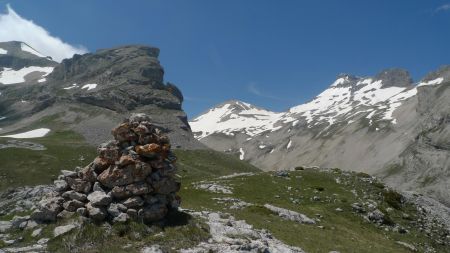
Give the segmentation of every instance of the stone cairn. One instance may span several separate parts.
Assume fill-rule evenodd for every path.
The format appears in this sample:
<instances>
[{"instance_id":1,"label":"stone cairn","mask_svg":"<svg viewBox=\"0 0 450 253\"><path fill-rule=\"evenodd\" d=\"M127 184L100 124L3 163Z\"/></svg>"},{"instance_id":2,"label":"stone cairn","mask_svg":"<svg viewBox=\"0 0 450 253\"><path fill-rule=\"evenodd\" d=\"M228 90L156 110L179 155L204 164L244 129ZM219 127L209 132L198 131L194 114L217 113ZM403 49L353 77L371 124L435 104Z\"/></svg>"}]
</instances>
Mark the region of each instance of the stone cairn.
<instances>
[{"instance_id":1,"label":"stone cairn","mask_svg":"<svg viewBox=\"0 0 450 253\"><path fill-rule=\"evenodd\" d=\"M76 212L82 216L88 217L97 222L103 221L124 222L131 219L148 223L160 221L166 216L169 210L178 208L181 200L176 194L180 188L180 183L175 180L176 167L174 165L176 158L170 150L169 138L163 134L160 128L150 123L150 117L144 114L134 114L112 130L112 134L116 140L101 144L98 148L98 157L86 167L71 171L64 170L55 182L56 193L52 196L44 199L40 202L37 210L32 215L32 219L40 221L54 221L58 218L68 217Z\"/></svg>"}]
</instances>

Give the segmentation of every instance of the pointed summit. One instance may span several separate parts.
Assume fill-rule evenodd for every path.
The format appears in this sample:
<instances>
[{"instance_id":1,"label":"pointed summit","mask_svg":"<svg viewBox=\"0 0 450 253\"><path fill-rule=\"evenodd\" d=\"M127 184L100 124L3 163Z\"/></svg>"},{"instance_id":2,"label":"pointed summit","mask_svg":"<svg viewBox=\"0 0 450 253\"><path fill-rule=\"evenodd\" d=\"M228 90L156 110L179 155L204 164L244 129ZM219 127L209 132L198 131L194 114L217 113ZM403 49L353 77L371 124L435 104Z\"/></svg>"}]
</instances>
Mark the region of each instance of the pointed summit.
<instances>
[{"instance_id":1,"label":"pointed summit","mask_svg":"<svg viewBox=\"0 0 450 253\"><path fill-rule=\"evenodd\" d=\"M382 88L393 87L411 87L413 83L413 81L408 71L400 68L389 68L391 69L386 69L382 71L375 76L375 80L381 80L382 82Z\"/></svg>"}]
</instances>

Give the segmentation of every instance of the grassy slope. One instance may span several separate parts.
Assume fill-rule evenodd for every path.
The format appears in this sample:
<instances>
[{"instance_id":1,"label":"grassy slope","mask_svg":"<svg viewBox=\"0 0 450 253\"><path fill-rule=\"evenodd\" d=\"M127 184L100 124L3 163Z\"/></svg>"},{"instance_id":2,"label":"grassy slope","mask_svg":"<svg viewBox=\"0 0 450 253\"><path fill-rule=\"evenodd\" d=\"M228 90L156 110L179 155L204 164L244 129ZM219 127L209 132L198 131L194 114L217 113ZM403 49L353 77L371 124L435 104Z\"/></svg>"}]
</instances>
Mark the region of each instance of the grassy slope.
<instances>
[{"instance_id":1,"label":"grassy slope","mask_svg":"<svg viewBox=\"0 0 450 253\"><path fill-rule=\"evenodd\" d=\"M383 190L380 183L370 184L362 181L360 176L354 173L348 176L348 185L336 183L335 178L341 175L341 172L323 172L316 170L306 170L304 171L291 172L289 178L274 177L271 173L259 173L253 176L247 176L224 180L214 180L220 184L234 187L233 195L211 193L196 189L190 185L185 185L181 193L184 203L184 207L197 210L201 208L228 212L258 228L267 229L276 237L291 245L301 247L308 252L328 252L334 250L342 252L411 252L405 248L395 243L397 240L414 244L430 242L423 234L413 229L407 234L401 234L397 232L387 232L368 222L353 212L350 204L362 201L351 192L354 188L360 197L364 193L376 200L375 196L379 196ZM305 225L283 220L263 207L266 203L303 213L310 217L314 217L319 214L323 217L317 225ZM228 209L226 205L212 201L212 197L234 197L256 205L240 210ZM394 210L389 213L391 219L409 229L409 221L402 219L402 214L407 214L414 219L416 212L412 206L405 206L400 210ZM384 210L391 206L382 200L379 209ZM450 252L438 245L434 245L441 252ZM314 201L310 199L314 196L319 196L322 201ZM337 207L344 209L343 213L335 211ZM291 199L298 199L300 203L294 203ZM319 187L323 187L324 191L316 191ZM318 225L325 227L320 229Z\"/></svg>"},{"instance_id":2,"label":"grassy slope","mask_svg":"<svg viewBox=\"0 0 450 253\"><path fill-rule=\"evenodd\" d=\"M72 169L78 166L86 165L87 161L91 161L96 156L95 148L86 144L79 135L68 131L55 131L45 137L29 140L24 140L44 145L47 150L40 151L36 151L20 148L14 148L0 149L0 191L10 187L15 187L25 185L47 184L54 180L62 169ZM8 139L1 139L0 143L4 143ZM85 157L84 161L80 161L80 157Z\"/></svg>"},{"instance_id":3,"label":"grassy slope","mask_svg":"<svg viewBox=\"0 0 450 253\"><path fill-rule=\"evenodd\" d=\"M410 252L394 242L398 240L411 243L426 242L426 238L414 230L405 235L382 230L351 212L350 203L362 201L351 192L354 188L360 195L365 192L374 196L378 195L382 190L378 184L371 185L363 182L355 173L348 177L348 185L338 184L335 180L342 172L327 173L314 170L292 172L289 178L274 177L271 173L262 173L256 168L232 156L209 150L198 150L194 151L176 150L179 172L183 185L180 194L183 200L182 207L197 210L212 210L229 212L239 219L243 219L258 228L268 229L276 237L289 244L301 247L308 252L327 252L333 250L344 252ZM34 151L22 149L0 149L0 171L2 175L0 190L10 186L49 183L52 177L57 175L60 169L68 169L89 163L95 155L95 149L85 144L79 136L71 132L55 131L47 137L33 140L46 146L47 151ZM138 224L129 224L122 227L114 227L109 237L95 237L102 233L97 226L88 225L66 236L52 240L49 245L50 249L77 247L87 252L137 252L140 246L157 242L164 244L169 248L177 249L189 245L193 245L207 238L203 222L191 218L182 223L162 229L142 230ZM325 228L319 228L315 225L304 225L286 221L262 207L266 203L297 211L313 217L317 214L323 215L320 224ZM233 187L233 195L219 194L195 189L192 183L203 180L209 180ZM257 205L240 210L230 210L227 204L218 204L212 197L235 197ZM409 222L400 218L405 212L414 218L415 212L409 206L400 211L394 210L390 215L394 221L407 227ZM254 176L246 176L229 179L216 179L220 176L232 174L237 172L256 172ZM83 239L103 242L87 249ZM134 246L121 251L123 245L132 242ZM310 200L314 196L319 196L323 200L318 202ZM335 211L336 207L344 208L344 212ZM51 225L46 230L48 235L54 225ZM380 208L387 208L388 204L384 202ZM85 161L78 160L81 155L85 157ZM319 187L324 187L323 191L315 191ZM291 199L298 199L299 203L295 204ZM164 240L160 239L162 231L164 235ZM446 252L444 248L438 252ZM23 240L24 245L29 240Z\"/></svg>"}]
</instances>

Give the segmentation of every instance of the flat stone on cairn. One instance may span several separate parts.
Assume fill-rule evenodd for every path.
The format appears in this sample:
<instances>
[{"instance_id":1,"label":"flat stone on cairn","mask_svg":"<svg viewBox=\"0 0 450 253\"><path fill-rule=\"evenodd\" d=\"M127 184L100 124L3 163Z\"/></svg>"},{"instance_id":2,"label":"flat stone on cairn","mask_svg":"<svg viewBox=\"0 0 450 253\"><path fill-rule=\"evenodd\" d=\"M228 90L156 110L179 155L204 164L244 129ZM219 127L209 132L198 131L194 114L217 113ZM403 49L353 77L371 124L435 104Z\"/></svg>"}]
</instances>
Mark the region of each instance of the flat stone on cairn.
<instances>
[{"instance_id":1,"label":"flat stone on cairn","mask_svg":"<svg viewBox=\"0 0 450 253\"><path fill-rule=\"evenodd\" d=\"M112 130L112 134L116 140L101 144L98 148L98 156L87 167L79 168L75 171L64 171L55 182L57 195L42 200L40 206L32 215L33 219L41 221L55 221L60 213L76 213L90 218L95 221L125 222L129 219L133 219L147 223L155 222L164 219L170 209L178 209L181 199L176 194L180 188L180 183L175 180L176 169L175 164L176 158L172 152L168 137L156 126L151 123L150 117L144 114L134 114Z\"/></svg>"}]
</instances>

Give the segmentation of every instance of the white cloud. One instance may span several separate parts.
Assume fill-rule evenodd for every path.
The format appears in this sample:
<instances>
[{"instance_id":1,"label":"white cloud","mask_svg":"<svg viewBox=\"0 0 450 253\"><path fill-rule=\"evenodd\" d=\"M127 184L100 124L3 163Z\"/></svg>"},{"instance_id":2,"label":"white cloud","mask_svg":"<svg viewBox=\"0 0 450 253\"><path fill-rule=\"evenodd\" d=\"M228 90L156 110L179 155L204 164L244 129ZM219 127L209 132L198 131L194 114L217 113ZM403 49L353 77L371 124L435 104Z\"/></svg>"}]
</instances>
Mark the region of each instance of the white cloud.
<instances>
[{"instance_id":1,"label":"white cloud","mask_svg":"<svg viewBox=\"0 0 450 253\"><path fill-rule=\"evenodd\" d=\"M49 32L42 27L34 23L33 21L25 19L20 16L7 4L7 14L0 14L0 41L21 41L26 43L44 55L51 56L54 60L59 62L63 59L70 58L75 54L82 54L87 52L86 48L82 46L74 46L64 42L60 38L52 36Z\"/></svg>"},{"instance_id":2,"label":"white cloud","mask_svg":"<svg viewBox=\"0 0 450 253\"><path fill-rule=\"evenodd\" d=\"M440 6L437 8L436 7L436 12L443 11L450 11L450 4L444 4Z\"/></svg>"}]
</instances>

